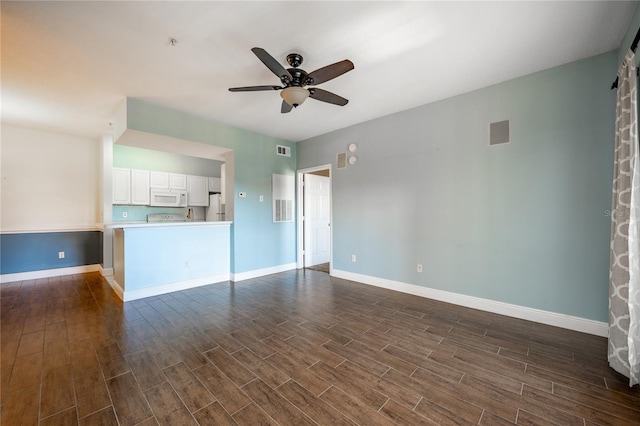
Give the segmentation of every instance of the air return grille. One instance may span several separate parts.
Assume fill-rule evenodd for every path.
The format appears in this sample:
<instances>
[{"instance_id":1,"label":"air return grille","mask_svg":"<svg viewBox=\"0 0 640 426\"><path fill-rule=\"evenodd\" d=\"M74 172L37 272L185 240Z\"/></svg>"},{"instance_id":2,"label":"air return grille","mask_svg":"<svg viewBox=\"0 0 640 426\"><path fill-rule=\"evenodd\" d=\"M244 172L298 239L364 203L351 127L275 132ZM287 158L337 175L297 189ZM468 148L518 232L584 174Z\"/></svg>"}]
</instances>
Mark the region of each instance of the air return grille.
<instances>
[{"instance_id":1,"label":"air return grille","mask_svg":"<svg viewBox=\"0 0 640 426\"><path fill-rule=\"evenodd\" d=\"M294 220L293 214L294 210L295 188L295 179L293 175L286 175L272 174L272 181L273 205L273 222L289 222Z\"/></svg>"},{"instance_id":2,"label":"air return grille","mask_svg":"<svg viewBox=\"0 0 640 426\"><path fill-rule=\"evenodd\" d=\"M337 153L337 167L338 169L342 169L347 167L347 152Z\"/></svg>"},{"instance_id":3,"label":"air return grille","mask_svg":"<svg viewBox=\"0 0 640 426\"><path fill-rule=\"evenodd\" d=\"M510 124L509 120L505 120L499 122L489 123L489 144L490 146L509 143L510 141Z\"/></svg>"},{"instance_id":4,"label":"air return grille","mask_svg":"<svg viewBox=\"0 0 640 426\"><path fill-rule=\"evenodd\" d=\"M276 150L277 155L289 157L291 157L291 148L286 146L278 145L277 146L277 152Z\"/></svg>"}]
</instances>

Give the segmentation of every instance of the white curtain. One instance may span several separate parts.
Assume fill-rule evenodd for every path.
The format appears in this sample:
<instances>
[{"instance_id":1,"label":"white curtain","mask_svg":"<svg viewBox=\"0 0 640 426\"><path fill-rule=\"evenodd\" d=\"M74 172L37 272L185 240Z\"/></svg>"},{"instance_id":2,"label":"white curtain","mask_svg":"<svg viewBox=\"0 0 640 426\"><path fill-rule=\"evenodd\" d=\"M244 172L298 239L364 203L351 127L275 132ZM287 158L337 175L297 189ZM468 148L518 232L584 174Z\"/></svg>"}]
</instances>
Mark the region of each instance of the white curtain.
<instances>
[{"instance_id":1,"label":"white curtain","mask_svg":"<svg viewBox=\"0 0 640 426\"><path fill-rule=\"evenodd\" d=\"M640 222L640 160L637 128L637 78L634 52L630 50L625 57L618 73L618 79L613 190L610 271L609 312L609 338L608 353L609 365L615 370L629 378L630 387L640 383Z\"/></svg>"}]
</instances>

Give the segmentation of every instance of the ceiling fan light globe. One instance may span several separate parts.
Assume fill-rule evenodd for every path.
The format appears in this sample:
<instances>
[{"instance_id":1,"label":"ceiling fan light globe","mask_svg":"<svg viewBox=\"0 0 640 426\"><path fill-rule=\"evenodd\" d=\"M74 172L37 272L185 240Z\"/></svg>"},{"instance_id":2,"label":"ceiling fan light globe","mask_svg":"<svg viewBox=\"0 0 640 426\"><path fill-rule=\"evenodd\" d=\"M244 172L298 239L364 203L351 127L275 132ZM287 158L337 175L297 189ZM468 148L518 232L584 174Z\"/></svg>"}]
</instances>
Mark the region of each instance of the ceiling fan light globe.
<instances>
[{"instance_id":1,"label":"ceiling fan light globe","mask_svg":"<svg viewBox=\"0 0 640 426\"><path fill-rule=\"evenodd\" d=\"M294 107L301 105L309 96L309 91L301 87L287 87L280 92L281 96L285 102Z\"/></svg>"}]
</instances>

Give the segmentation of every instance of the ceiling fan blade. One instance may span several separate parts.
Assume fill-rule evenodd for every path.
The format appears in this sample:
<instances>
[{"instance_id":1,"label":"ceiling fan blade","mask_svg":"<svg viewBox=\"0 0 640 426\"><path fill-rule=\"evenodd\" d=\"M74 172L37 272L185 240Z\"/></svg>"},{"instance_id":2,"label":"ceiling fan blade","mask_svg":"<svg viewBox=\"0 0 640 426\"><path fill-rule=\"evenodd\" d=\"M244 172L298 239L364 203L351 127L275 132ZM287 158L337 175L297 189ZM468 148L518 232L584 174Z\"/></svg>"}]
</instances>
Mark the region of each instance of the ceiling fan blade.
<instances>
[{"instance_id":1,"label":"ceiling fan blade","mask_svg":"<svg viewBox=\"0 0 640 426\"><path fill-rule=\"evenodd\" d=\"M253 86L241 87L229 88L228 90L232 92L236 92L257 91L280 90L283 88L279 86L263 85L261 86Z\"/></svg>"},{"instance_id":2,"label":"ceiling fan blade","mask_svg":"<svg viewBox=\"0 0 640 426\"><path fill-rule=\"evenodd\" d=\"M285 80L289 81L292 79L291 74L274 58L267 52L263 48L255 47L250 50L281 80L285 79Z\"/></svg>"},{"instance_id":3,"label":"ceiling fan blade","mask_svg":"<svg viewBox=\"0 0 640 426\"><path fill-rule=\"evenodd\" d=\"M283 100L281 107L281 113L288 113L294 108L285 101Z\"/></svg>"},{"instance_id":4,"label":"ceiling fan blade","mask_svg":"<svg viewBox=\"0 0 640 426\"><path fill-rule=\"evenodd\" d=\"M345 105L350 101L340 96L328 91L316 88L311 88L313 89L309 89L310 94L310 98L321 101L341 106Z\"/></svg>"},{"instance_id":5,"label":"ceiling fan blade","mask_svg":"<svg viewBox=\"0 0 640 426\"><path fill-rule=\"evenodd\" d=\"M316 70L308 74L305 80L304 85L315 85L320 84L335 78L353 69L354 69L354 64L349 60L344 60L339 62L332 64Z\"/></svg>"}]
</instances>

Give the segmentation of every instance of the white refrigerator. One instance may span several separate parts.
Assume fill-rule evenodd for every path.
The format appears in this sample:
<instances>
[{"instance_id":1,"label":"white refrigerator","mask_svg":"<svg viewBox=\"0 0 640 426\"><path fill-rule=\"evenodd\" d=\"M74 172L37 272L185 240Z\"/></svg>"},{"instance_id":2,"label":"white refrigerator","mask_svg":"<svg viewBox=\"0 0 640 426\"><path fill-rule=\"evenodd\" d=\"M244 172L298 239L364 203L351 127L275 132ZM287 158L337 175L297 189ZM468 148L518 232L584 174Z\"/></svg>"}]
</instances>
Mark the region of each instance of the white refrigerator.
<instances>
[{"instance_id":1,"label":"white refrigerator","mask_svg":"<svg viewBox=\"0 0 640 426\"><path fill-rule=\"evenodd\" d=\"M207 208L205 221L209 222L218 221L224 221L225 219L224 204L221 203L221 198L220 194L209 194L209 207Z\"/></svg>"}]
</instances>

